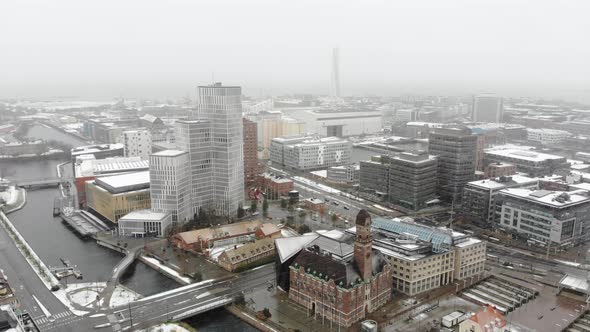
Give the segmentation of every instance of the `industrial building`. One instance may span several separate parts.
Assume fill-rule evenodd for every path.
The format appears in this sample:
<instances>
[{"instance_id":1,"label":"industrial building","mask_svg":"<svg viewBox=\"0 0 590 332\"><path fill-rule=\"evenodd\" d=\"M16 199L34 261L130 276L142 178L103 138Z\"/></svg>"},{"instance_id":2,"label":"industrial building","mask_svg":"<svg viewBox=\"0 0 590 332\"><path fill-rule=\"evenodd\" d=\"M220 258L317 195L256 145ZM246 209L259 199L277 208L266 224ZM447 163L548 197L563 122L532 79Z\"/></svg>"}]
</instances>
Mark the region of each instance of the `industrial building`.
<instances>
[{"instance_id":1,"label":"industrial building","mask_svg":"<svg viewBox=\"0 0 590 332\"><path fill-rule=\"evenodd\" d=\"M371 134L378 132L382 129L382 116L380 111L376 110L353 110L339 109L337 110L309 110L290 114L290 116L305 123L305 132L325 137L332 137L330 136L342 137L357 136L365 134Z\"/></svg>"}]
</instances>

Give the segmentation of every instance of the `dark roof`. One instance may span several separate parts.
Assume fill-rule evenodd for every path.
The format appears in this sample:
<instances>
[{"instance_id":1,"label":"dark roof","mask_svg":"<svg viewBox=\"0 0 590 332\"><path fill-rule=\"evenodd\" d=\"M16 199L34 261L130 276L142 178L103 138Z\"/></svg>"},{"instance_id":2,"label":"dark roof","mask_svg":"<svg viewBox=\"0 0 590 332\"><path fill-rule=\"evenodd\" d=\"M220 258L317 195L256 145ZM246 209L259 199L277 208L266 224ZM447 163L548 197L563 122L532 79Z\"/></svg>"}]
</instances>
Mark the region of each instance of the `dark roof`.
<instances>
[{"instance_id":1,"label":"dark roof","mask_svg":"<svg viewBox=\"0 0 590 332\"><path fill-rule=\"evenodd\" d=\"M370 215L365 209L361 209L358 213L356 217L356 225L365 226L371 225L370 224L371 220L371 216Z\"/></svg>"},{"instance_id":2,"label":"dark roof","mask_svg":"<svg viewBox=\"0 0 590 332\"><path fill-rule=\"evenodd\" d=\"M319 246L316 245L302 250L294 260L293 265L298 264L294 267L302 266L306 273L319 277L325 280L334 280L335 284L341 287L350 288L361 280L358 267L352 257L344 261L337 260L321 250ZM385 265L389 264L384 257L381 252L377 250L372 250L372 271L374 275L382 272Z\"/></svg>"}]
</instances>

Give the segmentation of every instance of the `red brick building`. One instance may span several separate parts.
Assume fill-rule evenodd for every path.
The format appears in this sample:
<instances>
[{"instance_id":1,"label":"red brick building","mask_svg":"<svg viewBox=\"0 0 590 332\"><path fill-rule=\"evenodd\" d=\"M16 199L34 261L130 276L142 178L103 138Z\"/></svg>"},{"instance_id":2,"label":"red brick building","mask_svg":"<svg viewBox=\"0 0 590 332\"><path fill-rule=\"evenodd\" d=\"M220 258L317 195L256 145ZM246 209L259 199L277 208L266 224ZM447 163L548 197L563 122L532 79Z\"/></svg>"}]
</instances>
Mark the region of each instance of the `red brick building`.
<instances>
[{"instance_id":1,"label":"red brick building","mask_svg":"<svg viewBox=\"0 0 590 332\"><path fill-rule=\"evenodd\" d=\"M259 189L264 193L265 193L268 199L277 199L282 196L288 196L289 192L294 190L294 184L293 180L283 177L279 176L275 176L268 173L264 173L256 176L256 183Z\"/></svg>"},{"instance_id":2,"label":"red brick building","mask_svg":"<svg viewBox=\"0 0 590 332\"><path fill-rule=\"evenodd\" d=\"M243 143L244 165L244 173L245 189L255 183L257 173L259 168L258 163L257 148L257 125L256 123L245 118L243 118Z\"/></svg>"},{"instance_id":3,"label":"red brick building","mask_svg":"<svg viewBox=\"0 0 590 332\"><path fill-rule=\"evenodd\" d=\"M510 176L516 174L517 169L516 165L510 163L498 162L494 162L485 167L485 178L495 178L505 176Z\"/></svg>"},{"instance_id":4,"label":"red brick building","mask_svg":"<svg viewBox=\"0 0 590 332\"><path fill-rule=\"evenodd\" d=\"M353 245L346 236L339 239L321 236L300 252L289 267L289 299L305 307L314 318L330 320L332 323L347 327L365 318L367 314L376 310L390 300L392 288L392 271L391 267L382 254L372 248L371 218L366 210L361 210L357 216L356 223L357 232Z\"/></svg>"}]
</instances>

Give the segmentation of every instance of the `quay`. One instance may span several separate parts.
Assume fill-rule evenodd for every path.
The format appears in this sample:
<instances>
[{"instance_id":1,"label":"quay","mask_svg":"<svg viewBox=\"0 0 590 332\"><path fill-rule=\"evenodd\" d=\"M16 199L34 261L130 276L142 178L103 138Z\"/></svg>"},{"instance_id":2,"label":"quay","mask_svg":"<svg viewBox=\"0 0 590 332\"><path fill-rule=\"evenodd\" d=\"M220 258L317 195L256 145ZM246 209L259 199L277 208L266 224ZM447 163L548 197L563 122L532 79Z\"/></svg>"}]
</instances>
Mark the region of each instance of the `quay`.
<instances>
[{"instance_id":1,"label":"quay","mask_svg":"<svg viewBox=\"0 0 590 332\"><path fill-rule=\"evenodd\" d=\"M74 210L68 213L68 211L63 211L60 215L63 221L67 223L71 227L80 235L83 237L95 236L94 235L99 232L109 231L112 229L102 221L88 212L83 210Z\"/></svg>"}]
</instances>

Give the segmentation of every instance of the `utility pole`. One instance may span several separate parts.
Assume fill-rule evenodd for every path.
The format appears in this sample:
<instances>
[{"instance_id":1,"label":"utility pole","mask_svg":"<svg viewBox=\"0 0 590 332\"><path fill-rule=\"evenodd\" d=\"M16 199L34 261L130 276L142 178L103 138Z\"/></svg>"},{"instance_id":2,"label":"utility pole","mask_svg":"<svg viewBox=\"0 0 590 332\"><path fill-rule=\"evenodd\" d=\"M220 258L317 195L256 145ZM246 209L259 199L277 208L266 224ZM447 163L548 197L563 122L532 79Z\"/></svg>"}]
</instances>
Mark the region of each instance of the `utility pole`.
<instances>
[{"instance_id":1,"label":"utility pole","mask_svg":"<svg viewBox=\"0 0 590 332\"><path fill-rule=\"evenodd\" d=\"M132 329L133 325L132 318L131 303L129 301L128 305L128 309L130 320L130 329Z\"/></svg>"}]
</instances>

